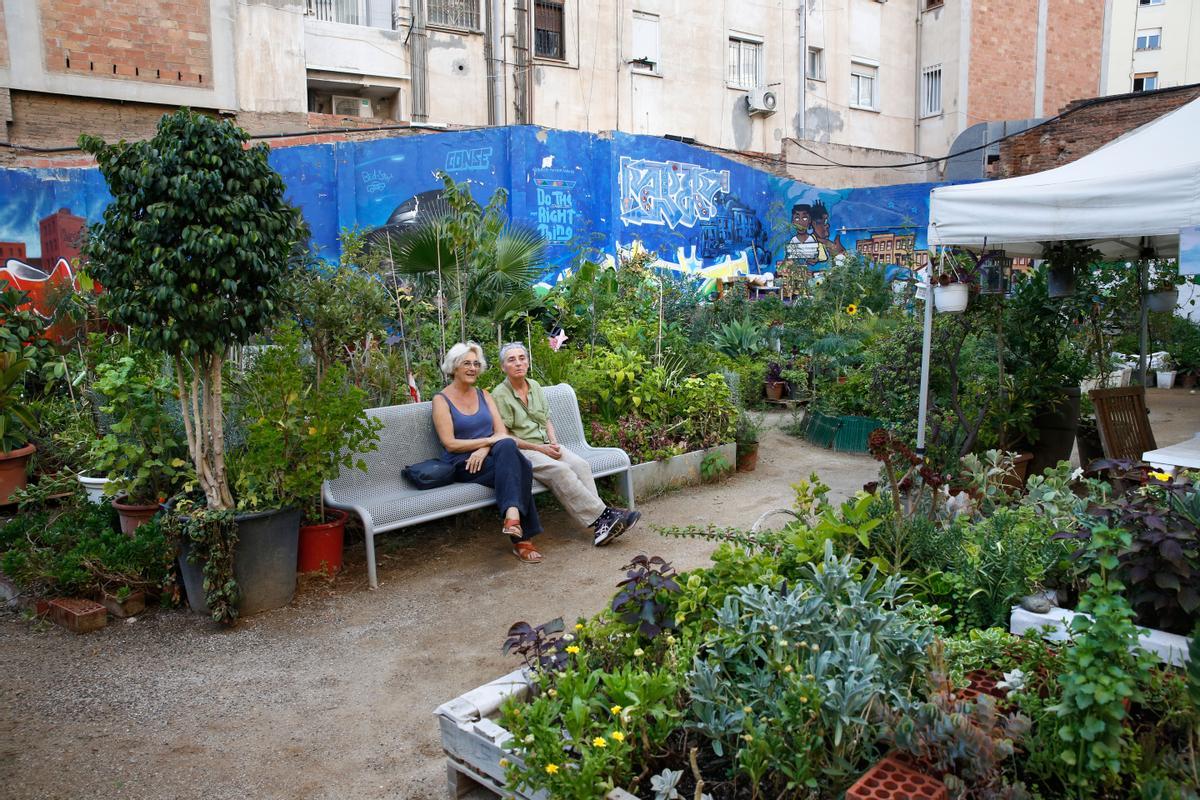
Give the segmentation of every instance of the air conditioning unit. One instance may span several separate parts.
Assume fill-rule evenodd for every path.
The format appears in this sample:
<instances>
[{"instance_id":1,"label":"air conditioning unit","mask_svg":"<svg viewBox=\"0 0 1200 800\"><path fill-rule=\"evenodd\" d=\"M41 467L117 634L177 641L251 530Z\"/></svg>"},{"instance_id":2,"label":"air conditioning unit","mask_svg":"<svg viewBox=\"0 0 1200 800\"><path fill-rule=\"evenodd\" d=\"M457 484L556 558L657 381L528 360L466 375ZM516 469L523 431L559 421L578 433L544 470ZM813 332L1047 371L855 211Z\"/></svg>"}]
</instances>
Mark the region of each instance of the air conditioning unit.
<instances>
[{"instance_id":1,"label":"air conditioning unit","mask_svg":"<svg viewBox=\"0 0 1200 800\"><path fill-rule=\"evenodd\" d=\"M775 113L777 109L777 96L775 92L765 87L759 87L749 92L746 96L748 112L751 114L762 114L767 115Z\"/></svg>"},{"instance_id":2,"label":"air conditioning unit","mask_svg":"<svg viewBox=\"0 0 1200 800\"><path fill-rule=\"evenodd\" d=\"M339 116L364 117L373 117L373 112L370 98L363 98L352 96L346 96L332 95L332 113Z\"/></svg>"}]
</instances>

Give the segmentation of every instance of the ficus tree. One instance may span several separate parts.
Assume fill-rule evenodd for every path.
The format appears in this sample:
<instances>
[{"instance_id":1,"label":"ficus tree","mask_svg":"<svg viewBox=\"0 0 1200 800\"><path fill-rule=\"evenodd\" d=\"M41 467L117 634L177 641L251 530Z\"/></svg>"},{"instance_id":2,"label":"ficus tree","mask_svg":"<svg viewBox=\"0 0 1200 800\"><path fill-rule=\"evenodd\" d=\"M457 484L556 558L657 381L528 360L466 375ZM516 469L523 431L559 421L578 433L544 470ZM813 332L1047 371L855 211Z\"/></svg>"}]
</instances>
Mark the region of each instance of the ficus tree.
<instances>
[{"instance_id":1,"label":"ficus tree","mask_svg":"<svg viewBox=\"0 0 1200 800\"><path fill-rule=\"evenodd\" d=\"M258 334L276 314L294 246L305 235L300 212L284 200L284 181L269 165L266 145L247 146L248 134L231 122L182 109L162 117L151 140L108 144L93 135L80 136L79 147L94 156L113 196L101 222L90 227L84 249L93 276L106 288L105 305L110 320L136 328L148 346L166 353L173 361L189 452L209 508L223 511L234 506L225 467L222 403L222 370L228 349Z\"/></svg>"}]
</instances>

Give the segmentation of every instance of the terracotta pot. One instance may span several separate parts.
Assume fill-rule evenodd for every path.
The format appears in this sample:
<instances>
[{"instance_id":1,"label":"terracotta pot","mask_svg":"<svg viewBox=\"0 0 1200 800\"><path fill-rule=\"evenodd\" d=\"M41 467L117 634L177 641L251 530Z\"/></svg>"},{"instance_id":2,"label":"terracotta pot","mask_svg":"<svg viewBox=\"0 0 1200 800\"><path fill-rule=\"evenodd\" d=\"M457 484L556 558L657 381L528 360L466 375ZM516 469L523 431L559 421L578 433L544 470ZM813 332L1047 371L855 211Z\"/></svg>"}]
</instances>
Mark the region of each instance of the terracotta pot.
<instances>
[{"instance_id":1,"label":"terracotta pot","mask_svg":"<svg viewBox=\"0 0 1200 800\"><path fill-rule=\"evenodd\" d=\"M1002 485L1009 491L1018 491L1024 488L1029 465L1033 458L1033 453L1029 452L1023 452L1014 458L1013 465L1013 475L1005 476Z\"/></svg>"},{"instance_id":2,"label":"terracotta pot","mask_svg":"<svg viewBox=\"0 0 1200 800\"><path fill-rule=\"evenodd\" d=\"M775 382L767 381L765 384L765 393L768 400L781 400L787 384L781 381Z\"/></svg>"},{"instance_id":3,"label":"terracotta pot","mask_svg":"<svg viewBox=\"0 0 1200 800\"><path fill-rule=\"evenodd\" d=\"M26 467L29 459L37 448L32 443L25 446L12 451L0 452L0 506L12 502L11 497L14 492L27 486Z\"/></svg>"},{"instance_id":4,"label":"terracotta pot","mask_svg":"<svg viewBox=\"0 0 1200 800\"><path fill-rule=\"evenodd\" d=\"M1196 387L1198 377L1195 371L1189 371L1182 374L1181 382L1182 388L1190 389Z\"/></svg>"},{"instance_id":5,"label":"terracotta pot","mask_svg":"<svg viewBox=\"0 0 1200 800\"><path fill-rule=\"evenodd\" d=\"M736 470L739 472L750 472L755 470L757 461L759 443L756 443L742 445L742 444L737 445L736 454Z\"/></svg>"},{"instance_id":6,"label":"terracotta pot","mask_svg":"<svg viewBox=\"0 0 1200 800\"><path fill-rule=\"evenodd\" d=\"M121 532L132 537L137 527L149 521L160 509L159 504L145 505L132 505L121 502L126 497L114 498L112 504L119 514Z\"/></svg>"},{"instance_id":7,"label":"terracotta pot","mask_svg":"<svg viewBox=\"0 0 1200 800\"><path fill-rule=\"evenodd\" d=\"M337 509L326 509L326 522L312 525L300 526L297 561L297 571L301 573L322 572L331 575L341 570L343 563L343 551L345 524L349 516L347 512Z\"/></svg>"}]
</instances>

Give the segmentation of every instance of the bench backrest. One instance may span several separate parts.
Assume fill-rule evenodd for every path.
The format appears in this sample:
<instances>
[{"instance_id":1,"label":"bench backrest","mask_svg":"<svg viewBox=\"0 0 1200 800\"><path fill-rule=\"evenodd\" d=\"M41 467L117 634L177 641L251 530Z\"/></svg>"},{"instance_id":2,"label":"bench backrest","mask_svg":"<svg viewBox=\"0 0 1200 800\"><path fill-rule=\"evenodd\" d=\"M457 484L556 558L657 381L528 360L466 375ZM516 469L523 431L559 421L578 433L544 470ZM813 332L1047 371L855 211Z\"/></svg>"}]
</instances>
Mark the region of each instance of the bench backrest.
<instances>
[{"instance_id":1,"label":"bench backrest","mask_svg":"<svg viewBox=\"0 0 1200 800\"><path fill-rule=\"evenodd\" d=\"M442 449L432 423L432 402L423 402L367 409L367 416L383 421L377 449L357 455L367 464L367 473L357 469L343 469L337 479L328 482L328 493L340 501L369 497L382 491L393 492L398 484L415 489L401 477L401 470L406 466L441 455ZM575 392L567 383L543 388L559 442L570 447L586 444Z\"/></svg>"}]
</instances>

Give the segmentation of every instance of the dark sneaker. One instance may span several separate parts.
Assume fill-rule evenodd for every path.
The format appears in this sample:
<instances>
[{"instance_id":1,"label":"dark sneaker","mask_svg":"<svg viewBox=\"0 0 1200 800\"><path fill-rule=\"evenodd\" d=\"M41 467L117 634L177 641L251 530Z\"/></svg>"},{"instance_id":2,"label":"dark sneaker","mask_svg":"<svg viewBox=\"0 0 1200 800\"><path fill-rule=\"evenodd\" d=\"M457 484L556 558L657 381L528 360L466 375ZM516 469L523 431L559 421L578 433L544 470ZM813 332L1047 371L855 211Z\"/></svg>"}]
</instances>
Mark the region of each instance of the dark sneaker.
<instances>
[{"instance_id":1,"label":"dark sneaker","mask_svg":"<svg viewBox=\"0 0 1200 800\"><path fill-rule=\"evenodd\" d=\"M625 531L624 515L614 509L608 508L597 521L594 527L595 532L593 544L598 547L606 545Z\"/></svg>"},{"instance_id":2,"label":"dark sneaker","mask_svg":"<svg viewBox=\"0 0 1200 800\"><path fill-rule=\"evenodd\" d=\"M628 532L632 530L642 515L639 511L626 510L621 513L623 513L625 524L625 532Z\"/></svg>"}]
</instances>

